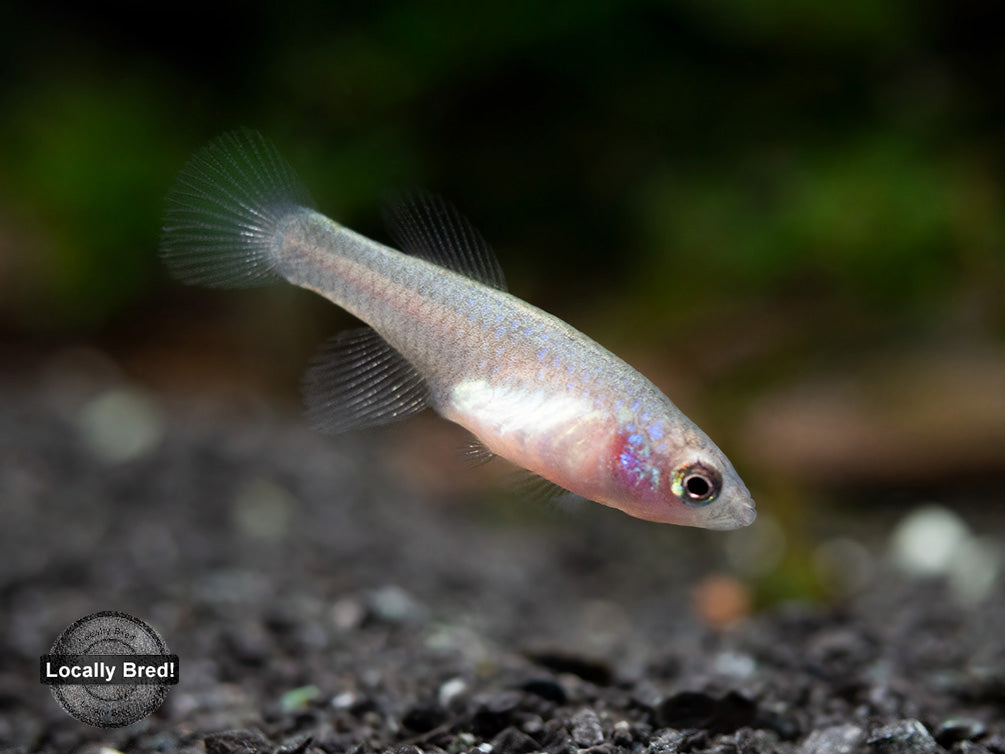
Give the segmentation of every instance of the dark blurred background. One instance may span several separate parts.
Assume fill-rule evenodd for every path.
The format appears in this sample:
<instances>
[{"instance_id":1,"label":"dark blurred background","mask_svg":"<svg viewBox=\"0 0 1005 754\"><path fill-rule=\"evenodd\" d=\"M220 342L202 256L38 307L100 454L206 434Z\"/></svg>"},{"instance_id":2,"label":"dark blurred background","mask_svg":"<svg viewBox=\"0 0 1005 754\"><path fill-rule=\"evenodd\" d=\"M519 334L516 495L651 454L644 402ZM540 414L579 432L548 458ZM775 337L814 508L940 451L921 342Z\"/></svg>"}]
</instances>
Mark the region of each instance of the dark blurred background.
<instances>
[{"instance_id":1,"label":"dark blurred background","mask_svg":"<svg viewBox=\"0 0 1005 754\"><path fill-rule=\"evenodd\" d=\"M801 505L831 501L845 507L935 500L1001 506L1005 464L1005 87L1004 8L998 3L951 0L833 3L727 0L448 3L389 0L363 3L227 2L140 10L135 4L9 4L0 14L0 329L5 373L46 374L101 356L143 391L232 395L242 390L293 407L301 373L316 345L351 322L337 308L292 287L227 293L189 288L170 280L156 258L162 200L181 164L207 140L232 127L249 126L265 132L300 172L324 212L383 241L379 204L389 190L421 186L451 198L496 248L514 293L560 316L641 368L724 447L769 516L798 518Z\"/></svg>"}]
</instances>

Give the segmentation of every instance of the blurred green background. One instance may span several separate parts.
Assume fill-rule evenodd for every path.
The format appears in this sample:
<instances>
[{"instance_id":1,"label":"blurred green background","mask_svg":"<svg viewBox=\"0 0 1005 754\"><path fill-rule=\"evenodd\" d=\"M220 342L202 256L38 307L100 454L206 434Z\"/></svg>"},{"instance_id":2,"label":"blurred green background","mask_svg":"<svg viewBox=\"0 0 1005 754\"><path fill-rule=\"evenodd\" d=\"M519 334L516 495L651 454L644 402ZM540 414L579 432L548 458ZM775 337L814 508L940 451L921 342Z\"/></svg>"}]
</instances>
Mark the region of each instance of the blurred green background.
<instances>
[{"instance_id":1,"label":"blurred green background","mask_svg":"<svg viewBox=\"0 0 1005 754\"><path fill-rule=\"evenodd\" d=\"M977 498L1000 505L1005 468L1005 98L1004 7L997 3L947 0L826 3L773 0L447 3L387 0L367 3L267 2L158 7L156 14L125 3L23 5L0 10L0 337L8 371L83 343L109 354L136 381L157 390L193 391L242 383L291 402L312 348L350 322L338 309L292 288L227 292L189 289L169 279L155 257L162 200L179 166L204 142L225 130L246 125L265 132L300 172L324 212L383 241L379 203L390 190L422 186L451 198L496 248L514 293L564 318L639 366L718 441L760 498L779 511L816 495L835 500L849 487L869 501Z\"/></svg>"}]
</instances>

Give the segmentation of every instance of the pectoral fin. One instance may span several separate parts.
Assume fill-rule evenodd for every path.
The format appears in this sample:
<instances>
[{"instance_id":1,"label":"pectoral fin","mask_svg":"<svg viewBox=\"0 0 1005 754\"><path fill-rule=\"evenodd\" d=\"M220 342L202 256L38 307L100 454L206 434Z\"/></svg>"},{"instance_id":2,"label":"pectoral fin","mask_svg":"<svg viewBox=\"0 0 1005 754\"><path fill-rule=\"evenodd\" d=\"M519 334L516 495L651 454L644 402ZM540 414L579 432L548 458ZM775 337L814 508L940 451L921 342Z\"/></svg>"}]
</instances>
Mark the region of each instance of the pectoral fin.
<instances>
[{"instance_id":1,"label":"pectoral fin","mask_svg":"<svg viewBox=\"0 0 1005 754\"><path fill-rule=\"evenodd\" d=\"M544 503L550 502L566 496L571 496L576 494L563 487L528 470L522 469L513 474L511 486L514 492L527 499L535 502Z\"/></svg>"},{"instance_id":2,"label":"pectoral fin","mask_svg":"<svg viewBox=\"0 0 1005 754\"><path fill-rule=\"evenodd\" d=\"M490 450L477 438L471 437L459 450L459 455L466 466L470 468L475 468L491 461L496 455Z\"/></svg>"}]
</instances>

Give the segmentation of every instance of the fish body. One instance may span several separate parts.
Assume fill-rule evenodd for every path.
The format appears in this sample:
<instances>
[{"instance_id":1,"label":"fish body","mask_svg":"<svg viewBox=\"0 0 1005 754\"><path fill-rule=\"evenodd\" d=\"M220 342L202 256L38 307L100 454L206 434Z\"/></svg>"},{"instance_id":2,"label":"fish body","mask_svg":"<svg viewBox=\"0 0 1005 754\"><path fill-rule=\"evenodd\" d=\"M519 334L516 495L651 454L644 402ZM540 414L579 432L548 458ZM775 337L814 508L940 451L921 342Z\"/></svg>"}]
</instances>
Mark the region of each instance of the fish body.
<instances>
[{"instance_id":1,"label":"fish body","mask_svg":"<svg viewBox=\"0 0 1005 754\"><path fill-rule=\"evenodd\" d=\"M335 341L312 367L306 381L309 410L321 426L338 431L393 421L429 407L470 431L490 453L501 456L564 489L646 520L724 530L751 524L755 516L752 498L723 452L648 379L578 330L507 292L498 264L481 237L452 207L433 197L404 201L391 218L392 229L407 254L369 239L317 212L289 166L262 137L249 131L225 135L201 151L183 170L169 198L161 247L163 257L182 280L220 286L247 285L281 279L319 293L365 322L370 327Z\"/></svg>"}]
</instances>

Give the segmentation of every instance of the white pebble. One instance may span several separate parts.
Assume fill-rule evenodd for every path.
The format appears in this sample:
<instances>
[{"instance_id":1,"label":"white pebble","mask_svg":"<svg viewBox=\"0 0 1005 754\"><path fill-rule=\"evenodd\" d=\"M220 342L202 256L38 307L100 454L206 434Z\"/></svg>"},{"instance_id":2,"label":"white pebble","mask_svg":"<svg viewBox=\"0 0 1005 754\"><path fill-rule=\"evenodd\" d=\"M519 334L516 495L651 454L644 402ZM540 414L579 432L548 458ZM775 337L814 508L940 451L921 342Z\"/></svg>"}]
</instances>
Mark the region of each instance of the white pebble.
<instances>
[{"instance_id":1,"label":"white pebble","mask_svg":"<svg viewBox=\"0 0 1005 754\"><path fill-rule=\"evenodd\" d=\"M894 562L907 573L920 576L935 576L948 574L953 561L970 535L969 529L959 516L942 506L928 505L912 511L898 524L891 537L891 552Z\"/></svg>"},{"instance_id":2,"label":"white pebble","mask_svg":"<svg viewBox=\"0 0 1005 754\"><path fill-rule=\"evenodd\" d=\"M164 434L164 423L162 412L148 396L136 389L124 387L115 387L104 392L83 405L77 416L77 424L82 440L96 456L109 463L121 463L139 458L154 449L161 441Z\"/></svg>"}]
</instances>

